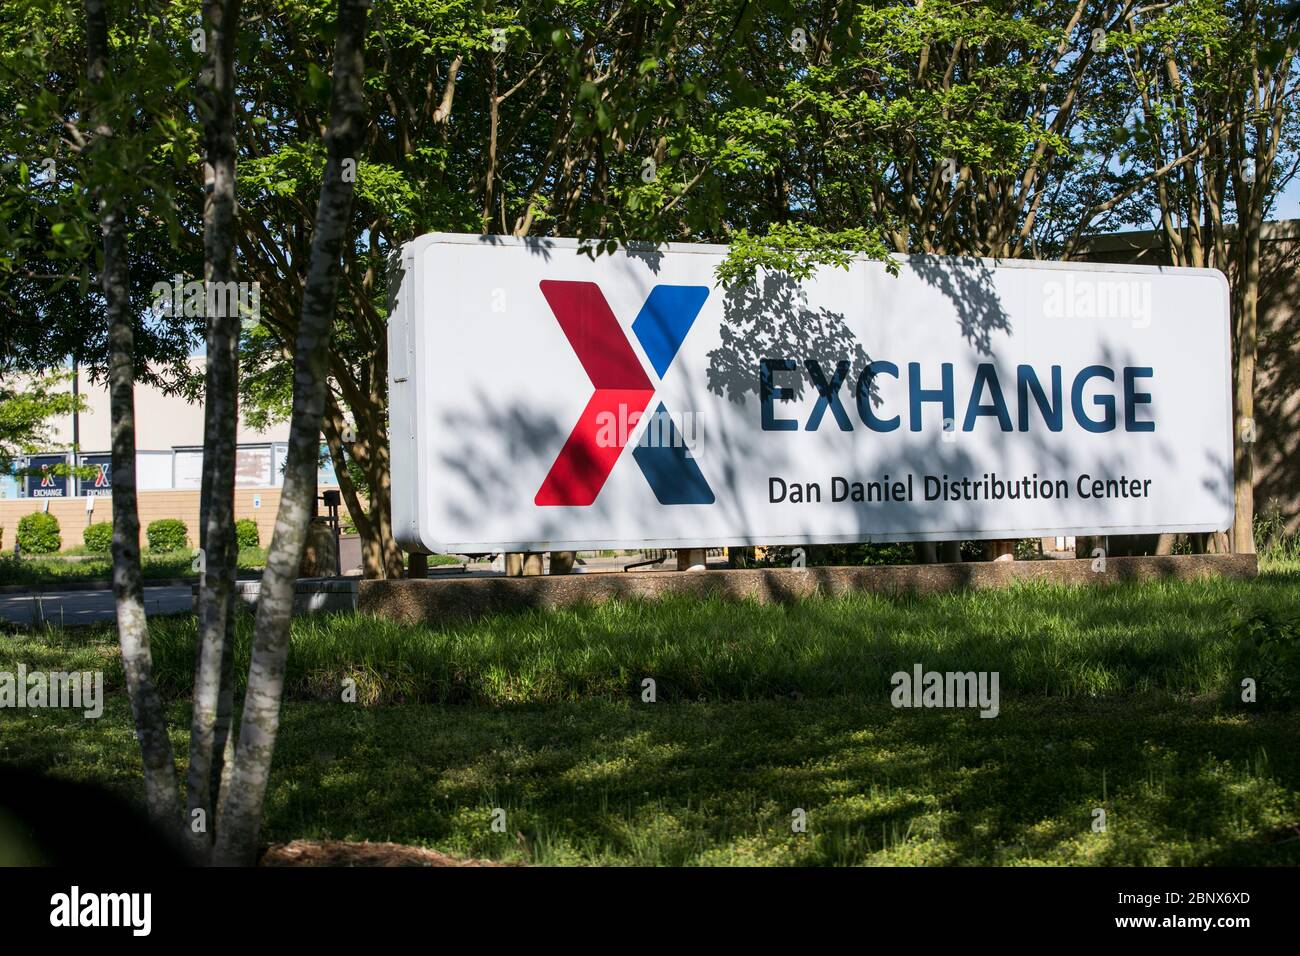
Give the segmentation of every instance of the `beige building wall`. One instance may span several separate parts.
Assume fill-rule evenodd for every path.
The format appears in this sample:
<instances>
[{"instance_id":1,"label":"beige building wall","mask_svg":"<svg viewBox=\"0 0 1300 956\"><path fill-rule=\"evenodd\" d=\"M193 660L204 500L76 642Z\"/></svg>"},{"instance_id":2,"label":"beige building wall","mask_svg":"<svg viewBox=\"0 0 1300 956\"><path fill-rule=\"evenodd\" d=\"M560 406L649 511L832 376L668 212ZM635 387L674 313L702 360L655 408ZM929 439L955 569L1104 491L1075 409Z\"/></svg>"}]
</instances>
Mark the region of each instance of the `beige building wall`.
<instances>
[{"instance_id":1,"label":"beige building wall","mask_svg":"<svg viewBox=\"0 0 1300 956\"><path fill-rule=\"evenodd\" d=\"M196 546L199 530L199 491L197 487L169 487L175 479L197 481L199 457L192 452L203 448L203 403L189 403L184 397L141 383L135 388L138 499L142 541L149 522L162 518L178 518L186 523L191 547ZM83 547L83 531L88 524L111 520L111 497L104 496L89 498L94 510L87 512L87 497L59 498L0 498L0 548L12 554L18 521L27 514L47 509L59 519L63 549ZM83 455L108 453L111 445L109 398L106 385L90 383L83 372L79 385L87 407L80 415L80 448ZM250 518L257 522L262 546L269 545L281 494L273 473L271 485L263 485L249 473L236 479L249 484L235 489L235 519ZM236 434L239 446L271 446L288 441L289 423L279 423L266 430L252 429L241 417ZM50 420L48 451L55 453L70 448L74 439L71 415ZM255 447L245 465L268 457L274 462L275 452ZM202 374L204 359L192 359L196 372ZM191 450L176 454L177 449Z\"/></svg>"},{"instance_id":2,"label":"beige building wall","mask_svg":"<svg viewBox=\"0 0 1300 956\"><path fill-rule=\"evenodd\" d=\"M200 483L204 441L203 404L187 401L184 396L141 383L135 388L136 446L136 478L139 491L198 489ZM281 483L281 469L287 450L289 422L280 422L263 429L254 428L241 416L237 426L236 484L242 488L277 488ZM84 372L79 381L85 407L79 416L80 435L79 446L82 456L106 455L111 449L111 414L107 385L90 382ZM64 415L49 420L40 454L65 455L73 445L73 415ZM7 476L0 476L0 501L22 496L22 478L15 482ZM334 485L331 465L320 474L322 486ZM191 360L196 376L203 376L204 359L197 357ZM71 380L59 390L65 393L71 391Z\"/></svg>"},{"instance_id":3,"label":"beige building wall","mask_svg":"<svg viewBox=\"0 0 1300 956\"><path fill-rule=\"evenodd\" d=\"M201 402L189 403L181 395L169 395L150 385L139 383L135 387L136 444L139 451L168 451L177 446L203 446L203 406ZM80 388L88 408L80 414L80 446L83 453L108 452L111 446L111 420L107 385L90 383L83 372L80 379ZM237 441L240 445L288 441L289 422L278 423L263 431L251 428L241 415L237 430ZM65 416L51 421L51 442L54 448L69 448L72 443L72 416ZM191 360L195 370L201 374L205 364L201 356Z\"/></svg>"},{"instance_id":4,"label":"beige building wall","mask_svg":"<svg viewBox=\"0 0 1300 956\"><path fill-rule=\"evenodd\" d=\"M199 492L194 489L142 491L138 496L142 547L148 545L144 532L150 522L163 518L178 518L186 523L191 548L197 546L199 527ZM111 499L104 497L88 499L94 503L94 512L86 512L86 498L49 499L49 512L59 520L63 550L84 546L83 531L88 524L111 520ZM235 519L250 518L257 523L262 547L269 545L280 500L280 489L235 489ZM0 499L0 526L4 529L0 547L11 553L19 520L27 514L44 510L45 499ZM254 507L255 499L260 500L260 507Z\"/></svg>"}]
</instances>

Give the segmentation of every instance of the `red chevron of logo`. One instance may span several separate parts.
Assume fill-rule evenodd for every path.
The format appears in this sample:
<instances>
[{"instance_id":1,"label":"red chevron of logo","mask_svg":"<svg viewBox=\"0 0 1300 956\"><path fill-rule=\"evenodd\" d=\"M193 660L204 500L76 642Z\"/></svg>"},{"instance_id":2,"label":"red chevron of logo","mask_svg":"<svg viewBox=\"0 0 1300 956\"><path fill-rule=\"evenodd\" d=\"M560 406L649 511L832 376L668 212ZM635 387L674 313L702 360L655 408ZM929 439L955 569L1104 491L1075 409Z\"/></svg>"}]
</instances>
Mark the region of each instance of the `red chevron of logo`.
<instances>
[{"instance_id":1,"label":"red chevron of logo","mask_svg":"<svg viewBox=\"0 0 1300 956\"><path fill-rule=\"evenodd\" d=\"M593 503L623 450L617 443L604 448L597 440L599 417L604 411L617 415L622 404L630 421L643 413L655 391L597 284L590 282L564 281L540 281L541 290L595 389L537 494L534 503L540 506L554 505L585 506Z\"/></svg>"}]
</instances>

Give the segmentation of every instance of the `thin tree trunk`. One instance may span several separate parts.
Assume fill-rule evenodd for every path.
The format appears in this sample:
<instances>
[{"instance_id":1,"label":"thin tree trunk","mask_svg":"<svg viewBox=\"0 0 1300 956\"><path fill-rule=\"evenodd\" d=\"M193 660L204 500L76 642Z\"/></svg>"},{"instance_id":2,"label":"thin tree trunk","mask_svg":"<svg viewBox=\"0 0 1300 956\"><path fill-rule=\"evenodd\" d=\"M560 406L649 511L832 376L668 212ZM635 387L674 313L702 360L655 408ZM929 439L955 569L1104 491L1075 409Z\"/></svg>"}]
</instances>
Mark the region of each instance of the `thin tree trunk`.
<instances>
[{"instance_id":1,"label":"thin tree trunk","mask_svg":"<svg viewBox=\"0 0 1300 956\"><path fill-rule=\"evenodd\" d=\"M492 206L494 198L495 175L497 162L498 132L500 99L497 94L497 72L495 58L493 56L489 95L489 138L487 154L487 167L485 177L484 200L481 231L485 235L491 232Z\"/></svg>"},{"instance_id":2,"label":"thin tree trunk","mask_svg":"<svg viewBox=\"0 0 1300 956\"><path fill-rule=\"evenodd\" d=\"M237 551L234 523L238 350L241 314L228 308L235 300L226 284L235 282L235 213L234 56L241 0L203 0L203 18L207 31L208 61L202 75L207 176L211 180L204 207L205 280L209 289L218 291L205 297L207 316L204 455L201 492L200 545L203 561L199 593L199 628L188 774L188 800L191 840L201 859L210 854L233 702L233 671L228 662L233 653Z\"/></svg>"},{"instance_id":3,"label":"thin tree trunk","mask_svg":"<svg viewBox=\"0 0 1300 956\"><path fill-rule=\"evenodd\" d=\"M112 442L113 584L119 638L127 686L142 756L147 808L152 818L172 834L178 834L182 822L176 770L167 730L165 713L152 678L152 660L143 599L136 486L134 406L134 336L130 303L125 215L126 203L120 196L105 195L101 185L98 196L103 244L102 290L106 301L109 347L109 381ZM111 96L107 13L104 0L85 0L88 85L92 96ZM112 153L103 158L115 135L109 119L98 105L92 109L92 125L96 134L91 150L95 163L112 164ZM105 174L102 165L94 176L102 184L122 171Z\"/></svg>"},{"instance_id":4,"label":"thin tree trunk","mask_svg":"<svg viewBox=\"0 0 1300 956\"><path fill-rule=\"evenodd\" d=\"M1234 405L1236 425L1234 447L1234 520L1232 532L1232 552L1247 554L1255 552L1254 534L1253 455L1255 434L1254 411L1254 389L1257 343L1257 326L1260 242L1260 222L1253 215L1238 233L1239 254L1238 325Z\"/></svg>"},{"instance_id":5,"label":"thin tree trunk","mask_svg":"<svg viewBox=\"0 0 1300 956\"><path fill-rule=\"evenodd\" d=\"M335 308L342 248L352 207L354 183L344 175L346 161L355 169L365 121L364 46L369 0L339 0L329 128L326 134L327 160L314 227L308 275L305 284L294 359L294 394L288 454L281 500L261 585L249 677L234 766L217 828L216 863L247 866L255 861L261 816L278 729L294 586L312 512L320 437L327 395L327 355Z\"/></svg>"},{"instance_id":6,"label":"thin tree trunk","mask_svg":"<svg viewBox=\"0 0 1300 956\"><path fill-rule=\"evenodd\" d=\"M396 541L392 522L391 499L391 473L386 457L382 463L382 467L376 467L370 479L372 490L372 502L371 513L381 547L381 553L387 577L402 577L405 558Z\"/></svg>"},{"instance_id":7,"label":"thin tree trunk","mask_svg":"<svg viewBox=\"0 0 1300 956\"><path fill-rule=\"evenodd\" d=\"M367 503L362 505L361 491L347 468L348 459L341 441L344 419L336 401L328 398L324 432L343 501L360 537L365 579L399 578L404 571L402 554L393 537L386 432L383 427L384 409L372 400L362 400L359 393L354 393L350 406L357 421L357 440L351 447L352 461L362 469L367 487Z\"/></svg>"}]
</instances>

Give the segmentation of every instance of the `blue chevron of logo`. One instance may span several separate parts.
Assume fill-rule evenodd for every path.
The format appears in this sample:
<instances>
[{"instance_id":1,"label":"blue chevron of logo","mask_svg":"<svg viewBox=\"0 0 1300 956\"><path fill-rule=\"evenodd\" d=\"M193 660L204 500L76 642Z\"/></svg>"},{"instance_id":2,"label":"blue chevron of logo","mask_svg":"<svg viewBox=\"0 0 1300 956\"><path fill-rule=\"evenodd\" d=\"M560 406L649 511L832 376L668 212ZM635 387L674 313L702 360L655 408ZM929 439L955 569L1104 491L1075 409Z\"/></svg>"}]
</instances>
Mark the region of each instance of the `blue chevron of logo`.
<instances>
[{"instance_id":1,"label":"blue chevron of logo","mask_svg":"<svg viewBox=\"0 0 1300 956\"><path fill-rule=\"evenodd\" d=\"M708 287L656 285L652 290L631 327L661 381L703 306L709 292Z\"/></svg>"},{"instance_id":2,"label":"blue chevron of logo","mask_svg":"<svg viewBox=\"0 0 1300 956\"><path fill-rule=\"evenodd\" d=\"M709 288L701 286L656 285L652 290L632 326L632 330L661 380L664 376L708 297ZM713 504L716 498L697 464L681 440L664 404L660 402L654 416L668 423L667 441L649 445L638 444L632 453L657 499L662 505Z\"/></svg>"},{"instance_id":3,"label":"blue chevron of logo","mask_svg":"<svg viewBox=\"0 0 1300 956\"><path fill-rule=\"evenodd\" d=\"M668 424L668 434L666 443L647 445L638 444L634 449L633 455L657 499L662 505L713 504L716 498L696 462L680 439L663 403L659 402L655 415Z\"/></svg>"}]
</instances>

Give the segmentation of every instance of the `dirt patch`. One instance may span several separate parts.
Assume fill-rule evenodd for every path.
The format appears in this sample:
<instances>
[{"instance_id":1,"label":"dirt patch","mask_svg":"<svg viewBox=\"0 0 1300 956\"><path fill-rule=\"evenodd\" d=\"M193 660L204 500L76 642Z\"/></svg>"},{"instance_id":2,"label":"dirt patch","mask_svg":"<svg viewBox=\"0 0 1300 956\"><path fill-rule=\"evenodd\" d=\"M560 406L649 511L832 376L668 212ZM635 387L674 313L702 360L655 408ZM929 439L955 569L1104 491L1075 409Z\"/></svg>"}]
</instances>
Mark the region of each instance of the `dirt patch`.
<instances>
[{"instance_id":1,"label":"dirt patch","mask_svg":"<svg viewBox=\"0 0 1300 956\"><path fill-rule=\"evenodd\" d=\"M457 857L424 848L394 843L296 840L291 842L271 845L260 859L259 865L266 867L297 866L350 867L487 867L508 865L492 861Z\"/></svg>"}]
</instances>

